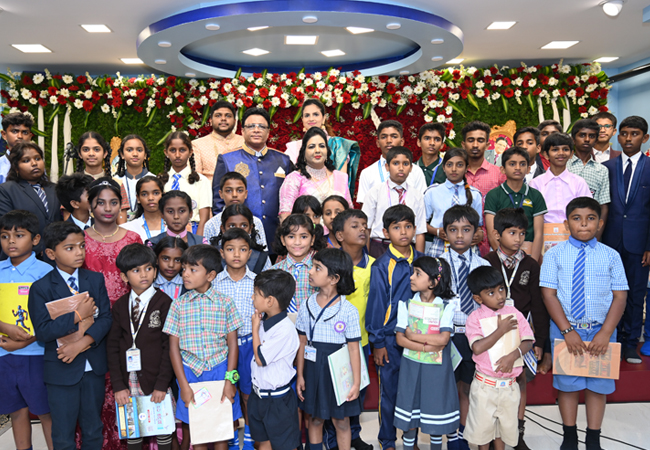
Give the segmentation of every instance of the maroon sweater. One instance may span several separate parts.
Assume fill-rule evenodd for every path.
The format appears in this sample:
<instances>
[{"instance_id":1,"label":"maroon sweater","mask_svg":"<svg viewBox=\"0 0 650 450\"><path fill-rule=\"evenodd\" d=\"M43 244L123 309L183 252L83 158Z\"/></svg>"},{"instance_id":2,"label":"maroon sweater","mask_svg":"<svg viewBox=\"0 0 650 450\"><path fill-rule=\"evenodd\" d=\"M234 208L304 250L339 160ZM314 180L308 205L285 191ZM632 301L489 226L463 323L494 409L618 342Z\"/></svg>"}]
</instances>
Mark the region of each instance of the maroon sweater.
<instances>
[{"instance_id":1,"label":"maroon sweater","mask_svg":"<svg viewBox=\"0 0 650 450\"><path fill-rule=\"evenodd\" d=\"M162 291L157 290L149 302L142 324L136 338L136 346L141 352L141 358L142 370L137 373L141 388L145 395L149 395L155 390L166 392L172 380L173 370L170 358L169 341L169 336L162 332L168 312L172 303L172 299ZM112 308L113 320L112 326L107 338L107 356L109 370L114 393L129 388L129 374L126 370L126 351L132 347L133 341L129 324L130 318L129 310L130 306L129 298L130 292L117 300Z\"/></svg>"},{"instance_id":2,"label":"maroon sweater","mask_svg":"<svg viewBox=\"0 0 650 450\"><path fill-rule=\"evenodd\" d=\"M511 296L514 302L514 305L527 319L529 311L531 313L535 337L535 346L543 348L546 340L549 336L550 322L550 318L541 295L541 289L539 284L540 270L540 264L527 254L517 267L517 272L511 286ZM494 250L484 257L493 267L500 271L502 270L502 263L497 253ZM509 281L512 274L512 269L505 269Z\"/></svg>"}]
</instances>

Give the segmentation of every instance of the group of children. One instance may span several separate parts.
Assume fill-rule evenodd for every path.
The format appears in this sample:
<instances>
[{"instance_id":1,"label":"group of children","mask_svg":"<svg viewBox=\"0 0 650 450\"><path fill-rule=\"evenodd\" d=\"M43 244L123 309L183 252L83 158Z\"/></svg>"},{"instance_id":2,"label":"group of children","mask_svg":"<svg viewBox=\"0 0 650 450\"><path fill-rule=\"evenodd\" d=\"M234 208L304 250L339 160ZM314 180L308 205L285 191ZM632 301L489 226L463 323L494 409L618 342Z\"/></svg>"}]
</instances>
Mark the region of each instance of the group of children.
<instances>
[{"instance_id":1,"label":"group of children","mask_svg":"<svg viewBox=\"0 0 650 450\"><path fill-rule=\"evenodd\" d=\"M301 448L301 423L307 423L307 448L371 449L361 438L359 419L366 390L360 389L363 363L371 354L379 376L379 442L383 449L395 448L400 428L405 449L416 447L418 429L429 435L431 449L441 448L445 434L448 449L466 449L469 441L482 448L527 447L523 441L527 383L536 369L515 362L540 360L540 373L549 369L553 339L564 339L571 354L603 354L615 339L628 288L620 253L598 242L604 228L603 196L597 201L586 180L568 171L574 140L560 133L548 134L540 148L550 168L538 175L540 136L530 129L520 130L515 145L501 155L501 175L477 189L467 181L492 168L475 168L477 151L451 148L440 158L445 128L432 123L421 128L418 143L428 158L415 164L397 122L385 121L377 131L383 161L372 175L362 173L363 207L355 210L342 196L332 195L321 203L312 196L300 196L268 242L261 222L246 205L247 179L234 171L219 179L223 210L209 219L212 199L205 177L195 172L190 142L183 133L171 133L165 144L165 172L157 177L147 171L149 151L139 136L127 136L120 147L117 179L107 177L110 152L102 137L89 131L80 140L80 172L62 177L56 187L46 180L42 149L27 141L12 146L8 181L0 186L0 243L7 260L0 263L0 282L30 282L29 309L36 339L17 326L0 323L0 373L13 387L0 413L11 413L17 449L31 448L28 410L40 417L49 448L74 448L80 439L86 448L119 448L114 407L144 394L158 404L168 396L175 399L177 417L182 423L182 443L173 435L157 436L158 448L190 448L189 408L194 399L191 382L226 380L221 400L233 403L233 419L245 419L243 448L290 449ZM587 449L597 450L607 395L614 390L614 381L555 375L564 429L563 450L577 449L576 414L580 391L584 391L588 414ZM348 348L354 380L346 401L338 405L329 373L327 357L344 346ZM541 256L544 223L564 223L571 236ZM437 330L433 335L414 331L411 320L414 308L435 308ZM521 346L495 362L487 354L499 339L514 328L519 332ZM87 291L76 311L51 319L46 303ZM95 320L79 342L59 346L56 340L71 333L89 316ZM627 118L620 127L642 132L628 138L638 153L648 127ZM463 132L466 141L483 133L482 125L470 125ZM495 317L497 331L485 333L480 321ZM237 432L233 441L216 443L215 448L240 448ZM610 214L610 226L620 220L626 205ZM627 174L620 182L626 196L633 183ZM138 367L127 364L127 355L137 349ZM142 439L128 440L128 449L142 448ZM605 235L616 249L623 237ZM491 253L479 251L483 242L489 242ZM69 216L63 223L61 205ZM532 164L537 176L529 180Z\"/></svg>"}]
</instances>

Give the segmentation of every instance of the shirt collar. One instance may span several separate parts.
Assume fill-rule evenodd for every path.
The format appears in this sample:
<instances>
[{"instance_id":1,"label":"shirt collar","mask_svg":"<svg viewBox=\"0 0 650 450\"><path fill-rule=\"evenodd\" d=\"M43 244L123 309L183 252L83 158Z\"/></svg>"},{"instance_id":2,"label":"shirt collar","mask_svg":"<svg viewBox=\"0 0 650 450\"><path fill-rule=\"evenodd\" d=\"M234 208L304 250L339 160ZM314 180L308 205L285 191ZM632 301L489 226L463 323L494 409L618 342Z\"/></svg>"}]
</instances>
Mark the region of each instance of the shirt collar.
<instances>
[{"instance_id":1,"label":"shirt collar","mask_svg":"<svg viewBox=\"0 0 650 450\"><path fill-rule=\"evenodd\" d=\"M143 308L147 305L156 292L156 288L152 285L146 290L142 294L138 295L131 289L130 296L130 304L133 305L137 296L140 298L140 307Z\"/></svg>"},{"instance_id":2,"label":"shirt collar","mask_svg":"<svg viewBox=\"0 0 650 450\"><path fill-rule=\"evenodd\" d=\"M486 158L484 158L482 163L480 167L472 174L474 175L483 169L483 170L488 171L490 167L491 164L488 162ZM471 173L469 167L468 167L467 171Z\"/></svg>"},{"instance_id":3,"label":"shirt collar","mask_svg":"<svg viewBox=\"0 0 650 450\"><path fill-rule=\"evenodd\" d=\"M227 278L231 280L231 281L235 283L238 281L233 280L226 267L217 275L216 280L217 282L222 281ZM243 278L248 278L252 280L254 280L256 276L254 272L252 272L246 265L246 272Z\"/></svg>"},{"instance_id":4,"label":"shirt collar","mask_svg":"<svg viewBox=\"0 0 650 450\"><path fill-rule=\"evenodd\" d=\"M449 190L453 190L455 186L458 186L464 190L464 182L454 183L453 183L447 179L446 179L444 183L444 184Z\"/></svg>"},{"instance_id":5,"label":"shirt collar","mask_svg":"<svg viewBox=\"0 0 650 450\"><path fill-rule=\"evenodd\" d=\"M389 250L393 256L397 259L402 259L406 260L409 264L410 266L413 262L414 258L414 251L415 251L412 245L411 246L411 250L410 255L408 258L404 258L404 256L394 248L392 242L389 246Z\"/></svg>"},{"instance_id":6,"label":"shirt collar","mask_svg":"<svg viewBox=\"0 0 650 450\"><path fill-rule=\"evenodd\" d=\"M204 293L200 293L194 289L189 292L189 296L188 300L191 301L195 300L203 296L212 302L216 303L220 301L221 294L215 289L213 285L211 285L208 290Z\"/></svg>"},{"instance_id":7,"label":"shirt collar","mask_svg":"<svg viewBox=\"0 0 650 450\"><path fill-rule=\"evenodd\" d=\"M441 163L441 159L438 155L438 158L432 163L428 166L425 166L421 157L416 164L420 166L423 170L432 170L438 165Z\"/></svg>"},{"instance_id":8,"label":"shirt collar","mask_svg":"<svg viewBox=\"0 0 650 450\"><path fill-rule=\"evenodd\" d=\"M87 222L85 223L82 222L77 219L71 214L70 216L72 221L78 226L83 230L87 227L90 227L92 224L92 219L90 216Z\"/></svg>"},{"instance_id":9,"label":"shirt collar","mask_svg":"<svg viewBox=\"0 0 650 450\"><path fill-rule=\"evenodd\" d=\"M25 260L17 266L15 268L20 275L24 275L31 267L36 261L35 252L32 252L30 256ZM15 267L12 265L10 257L5 260L0 262L0 269L5 269L11 267Z\"/></svg>"},{"instance_id":10,"label":"shirt collar","mask_svg":"<svg viewBox=\"0 0 650 450\"><path fill-rule=\"evenodd\" d=\"M611 146L611 144L606 150L602 151L601 151L597 149L592 147L593 151L592 154L601 154L608 155L610 154Z\"/></svg>"},{"instance_id":11,"label":"shirt collar","mask_svg":"<svg viewBox=\"0 0 650 450\"><path fill-rule=\"evenodd\" d=\"M589 247L594 248L595 248L597 243L597 239L595 237L590 240L586 242L580 241L571 236L569 238L569 243L575 247L579 249L582 247L582 244L588 244Z\"/></svg>"},{"instance_id":12,"label":"shirt collar","mask_svg":"<svg viewBox=\"0 0 650 450\"><path fill-rule=\"evenodd\" d=\"M251 155L255 156L259 153L260 153L262 157L266 155L268 151L268 148L265 144L265 147L259 152L257 152L249 147L244 143L242 147L243 150Z\"/></svg>"},{"instance_id":13,"label":"shirt collar","mask_svg":"<svg viewBox=\"0 0 650 450\"><path fill-rule=\"evenodd\" d=\"M165 286L170 284L177 285L183 285L183 281L181 276L180 273L175 276L172 280L167 280L162 274L158 273L155 283L159 285L163 285Z\"/></svg>"},{"instance_id":14,"label":"shirt collar","mask_svg":"<svg viewBox=\"0 0 650 450\"><path fill-rule=\"evenodd\" d=\"M167 228L166 232L168 236L181 238L181 239L187 236L187 230L185 230L179 234L173 234L175 233L168 229Z\"/></svg>"},{"instance_id":15,"label":"shirt collar","mask_svg":"<svg viewBox=\"0 0 650 450\"><path fill-rule=\"evenodd\" d=\"M274 316L269 318L265 319L262 321L264 329L265 332L269 331L272 327L276 325L285 318L287 317L287 313L285 310Z\"/></svg>"},{"instance_id":16,"label":"shirt collar","mask_svg":"<svg viewBox=\"0 0 650 450\"><path fill-rule=\"evenodd\" d=\"M312 249L303 260L299 262L310 268L312 267L312 262L313 256L316 252ZM289 267L292 267L299 263L290 256L292 255L287 254L287 261L289 265Z\"/></svg>"},{"instance_id":17,"label":"shirt collar","mask_svg":"<svg viewBox=\"0 0 650 450\"><path fill-rule=\"evenodd\" d=\"M389 178L387 181L388 185L388 187L392 190L396 188L397 187L407 190L407 185L405 181L402 185L400 185L394 182Z\"/></svg>"},{"instance_id":18,"label":"shirt collar","mask_svg":"<svg viewBox=\"0 0 650 450\"><path fill-rule=\"evenodd\" d=\"M364 269L368 266L369 260L369 256L367 252L366 247L363 248L363 253L362 257L360 261L356 266L357 267Z\"/></svg>"},{"instance_id":19,"label":"shirt collar","mask_svg":"<svg viewBox=\"0 0 650 450\"><path fill-rule=\"evenodd\" d=\"M585 165L581 158L580 158L574 153L572 157L569 161L569 163L574 164L578 163L578 162L583 165ZM592 152L588 161L587 160L587 164L592 163L596 163L595 158L593 151Z\"/></svg>"},{"instance_id":20,"label":"shirt collar","mask_svg":"<svg viewBox=\"0 0 650 450\"><path fill-rule=\"evenodd\" d=\"M170 178L171 178L176 174L180 174L182 179L183 178L187 178L191 173L191 168L189 164L179 172L176 172L172 167L169 172Z\"/></svg>"},{"instance_id":21,"label":"shirt collar","mask_svg":"<svg viewBox=\"0 0 650 450\"><path fill-rule=\"evenodd\" d=\"M133 179L138 180L149 174L149 173L147 169L143 168L143 169L139 174L135 176L131 175L128 171L125 171L125 178L129 179Z\"/></svg>"},{"instance_id":22,"label":"shirt collar","mask_svg":"<svg viewBox=\"0 0 650 450\"><path fill-rule=\"evenodd\" d=\"M74 277L78 288L80 288L79 279L79 269L75 269L75 271L71 274L67 274L69 273L62 271L57 265L57 270L64 281L67 284L70 277Z\"/></svg>"},{"instance_id":23,"label":"shirt collar","mask_svg":"<svg viewBox=\"0 0 650 450\"><path fill-rule=\"evenodd\" d=\"M631 160L633 165L637 164L641 156L642 152L640 151L631 157L627 156L624 152L621 152L622 160L624 168L625 170L625 164L626 166L628 160Z\"/></svg>"},{"instance_id":24,"label":"shirt collar","mask_svg":"<svg viewBox=\"0 0 650 450\"><path fill-rule=\"evenodd\" d=\"M233 139L237 135L236 134L233 129L229 135L225 137L221 135L213 130L211 134L211 135L215 140L222 141L228 141Z\"/></svg>"},{"instance_id":25,"label":"shirt collar","mask_svg":"<svg viewBox=\"0 0 650 450\"><path fill-rule=\"evenodd\" d=\"M505 182L501 185L503 189L507 194L521 194L526 195L528 194L529 186L524 182L520 190L516 192L508 186L507 182Z\"/></svg>"}]
</instances>

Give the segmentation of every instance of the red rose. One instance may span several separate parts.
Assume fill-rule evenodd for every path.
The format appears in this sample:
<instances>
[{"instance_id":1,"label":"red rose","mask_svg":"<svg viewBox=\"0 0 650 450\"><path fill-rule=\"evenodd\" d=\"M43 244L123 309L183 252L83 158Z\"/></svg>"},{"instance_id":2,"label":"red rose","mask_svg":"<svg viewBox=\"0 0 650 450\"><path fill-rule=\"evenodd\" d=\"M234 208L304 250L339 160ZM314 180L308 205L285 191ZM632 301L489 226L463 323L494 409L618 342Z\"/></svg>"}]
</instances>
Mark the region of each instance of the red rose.
<instances>
[{"instance_id":1,"label":"red rose","mask_svg":"<svg viewBox=\"0 0 650 450\"><path fill-rule=\"evenodd\" d=\"M572 75L567 78L567 82L569 85L573 85L577 83L577 77L574 75Z\"/></svg>"},{"instance_id":2,"label":"red rose","mask_svg":"<svg viewBox=\"0 0 650 450\"><path fill-rule=\"evenodd\" d=\"M524 79L523 84L522 82L522 86L525 88L528 88L529 87L529 83L528 79Z\"/></svg>"},{"instance_id":3,"label":"red rose","mask_svg":"<svg viewBox=\"0 0 650 450\"><path fill-rule=\"evenodd\" d=\"M145 82L148 86L152 86L154 84L155 80L152 78L147 78Z\"/></svg>"},{"instance_id":4,"label":"red rose","mask_svg":"<svg viewBox=\"0 0 650 450\"><path fill-rule=\"evenodd\" d=\"M254 73L253 76L256 79L258 79L262 77L261 73Z\"/></svg>"},{"instance_id":5,"label":"red rose","mask_svg":"<svg viewBox=\"0 0 650 450\"><path fill-rule=\"evenodd\" d=\"M401 98L399 94L395 94L392 98L392 102L395 104L399 103L398 102Z\"/></svg>"},{"instance_id":6,"label":"red rose","mask_svg":"<svg viewBox=\"0 0 650 450\"><path fill-rule=\"evenodd\" d=\"M262 104L264 108L269 109L272 105L271 101L267 99L268 100L264 100Z\"/></svg>"},{"instance_id":7,"label":"red rose","mask_svg":"<svg viewBox=\"0 0 650 450\"><path fill-rule=\"evenodd\" d=\"M564 89L560 89L559 91L559 95L562 97L566 96L566 90Z\"/></svg>"},{"instance_id":8,"label":"red rose","mask_svg":"<svg viewBox=\"0 0 650 450\"><path fill-rule=\"evenodd\" d=\"M248 97L244 99L244 105L248 108L249 108L253 106L253 100L250 98Z\"/></svg>"},{"instance_id":9,"label":"red rose","mask_svg":"<svg viewBox=\"0 0 650 450\"><path fill-rule=\"evenodd\" d=\"M48 105L48 101L47 100L43 98L39 98L38 101L39 105L43 107L46 107Z\"/></svg>"},{"instance_id":10,"label":"red rose","mask_svg":"<svg viewBox=\"0 0 650 450\"><path fill-rule=\"evenodd\" d=\"M518 73L522 73L523 72L525 68L523 67L518 67L517 70Z\"/></svg>"},{"instance_id":11,"label":"red rose","mask_svg":"<svg viewBox=\"0 0 650 450\"><path fill-rule=\"evenodd\" d=\"M492 75L494 75L498 73L498 69L495 67L490 67L490 71Z\"/></svg>"},{"instance_id":12,"label":"red rose","mask_svg":"<svg viewBox=\"0 0 650 450\"><path fill-rule=\"evenodd\" d=\"M380 77L379 75L379 81L382 83L386 83L388 81L389 77L385 75L381 75Z\"/></svg>"},{"instance_id":13,"label":"red rose","mask_svg":"<svg viewBox=\"0 0 650 450\"><path fill-rule=\"evenodd\" d=\"M416 104L418 101L418 97L415 95L411 95L409 98L409 103L414 104Z\"/></svg>"},{"instance_id":14,"label":"red rose","mask_svg":"<svg viewBox=\"0 0 650 450\"><path fill-rule=\"evenodd\" d=\"M592 91L590 94L590 98L594 99L598 99L599 97L599 92L597 91Z\"/></svg>"},{"instance_id":15,"label":"red rose","mask_svg":"<svg viewBox=\"0 0 650 450\"><path fill-rule=\"evenodd\" d=\"M476 79L480 78L481 74L481 71L480 70L476 70L473 75L474 78Z\"/></svg>"},{"instance_id":16,"label":"red rose","mask_svg":"<svg viewBox=\"0 0 650 450\"><path fill-rule=\"evenodd\" d=\"M469 78L465 78L463 85L467 87L467 88L471 88L473 84L472 80Z\"/></svg>"},{"instance_id":17,"label":"red rose","mask_svg":"<svg viewBox=\"0 0 650 450\"><path fill-rule=\"evenodd\" d=\"M529 95L530 91L527 89L526 89L523 91L523 95L527 95L525 96Z\"/></svg>"},{"instance_id":18,"label":"red rose","mask_svg":"<svg viewBox=\"0 0 650 450\"><path fill-rule=\"evenodd\" d=\"M452 76L454 80L459 80L461 75L459 70L455 70L452 72Z\"/></svg>"},{"instance_id":19,"label":"red rose","mask_svg":"<svg viewBox=\"0 0 650 450\"><path fill-rule=\"evenodd\" d=\"M533 91L533 95L535 96L539 96L542 91L542 89L541 88L537 88Z\"/></svg>"},{"instance_id":20,"label":"red rose","mask_svg":"<svg viewBox=\"0 0 650 450\"><path fill-rule=\"evenodd\" d=\"M514 95L514 91L512 88L508 87L509 88L503 89L502 93L505 97L509 99L513 97Z\"/></svg>"},{"instance_id":21,"label":"red rose","mask_svg":"<svg viewBox=\"0 0 650 450\"><path fill-rule=\"evenodd\" d=\"M352 73L354 77L356 77L361 74L361 72L357 70L354 70Z\"/></svg>"},{"instance_id":22,"label":"red rose","mask_svg":"<svg viewBox=\"0 0 650 450\"><path fill-rule=\"evenodd\" d=\"M106 79L106 85L112 87L114 83L114 80L112 78L108 77Z\"/></svg>"},{"instance_id":23,"label":"red rose","mask_svg":"<svg viewBox=\"0 0 650 450\"><path fill-rule=\"evenodd\" d=\"M176 77L174 76L169 76L166 81L166 84L169 86L174 86L174 85L176 81Z\"/></svg>"},{"instance_id":24,"label":"red rose","mask_svg":"<svg viewBox=\"0 0 650 450\"><path fill-rule=\"evenodd\" d=\"M12 108L20 106L18 100L14 100L12 99L7 101L7 105ZM45 103L47 106L47 101Z\"/></svg>"},{"instance_id":25,"label":"red rose","mask_svg":"<svg viewBox=\"0 0 650 450\"><path fill-rule=\"evenodd\" d=\"M576 97L581 97L583 96L585 92L583 88L582 87L578 87L575 89Z\"/></svg>"},{"instance_id":26,"label":"red rose","mask_svg":"<svg viewBox=\"0 0 650 450\"><path fill-rule=\"evenodd\" d=\"M487 85L491 83L492 81L492 77L490 76L486 76L483 78L483 82Z\"/></svg>"},{"instance_id":27,"label":"red rose","mask_svg":"<svg viewBox=\"0 0 650 450\"><path fill-rule=\"evenodd\" d=\"M76 78L77 83L81 84L85 84L87 81L87 77L82 75Z\"/></svg>"},{"instance_id":28,"label":"red rose","mask_svg":"<svg viewBox=\"0 0 650 450\"><path fill-rule=\"evenodd\" d=\"M539 77L539 81L544 85L548 85L549 81L549 77L543 74L542 73Z\"/></svg>"},{"instance_id":29,"label":"red rose","mask_svg":"<svg viewBox=\"0 0 650 450\"><path fill-rule=\"evenodd\" d=\"M345 104L349 104L351 101L351 96L348 92L344 92L342 96L343 102Z\"/></svg>"},{"instance_id":30,"label":"red rose","mask_svg":"<svg viewBox=\"0 0 650 450\"><path fill-rule=\"evenodd\" d=\"M587 113L587 107L585 106L580 106L578 109L580 114L584 113Z\"/></svg>"},{"instance_id":31,"label":"red rose","mask_svg":"<svg viewBox=\"0 0 650 450\"><path fill-rule=\"evenodd\" d=\"M88 100L84 100L82 105L84 110L88 112L92 110L93 106L94 106L93 103Z\"/></svg>"},{"instance_id":32,"label":"red rose","mask_svg":"<svg viewBox=\"0 0 650 450\"><path fill-rule=\"evenodd\" d=\"M463 99L467 99L468 96L470 92L468 89L464 89L460 91L460 97Z\"/></svg>"},{"instance_id":33,"label":"red rose","mask_svg":"<svg viewBox=\"0 0 650 450\"><path fill-rule=\"evenodd\" d=\"M69 91L75 92L79 90L79 87L77 86L72 85L68 87Z\"/></svg>"},{"instance_id":34,"label":"red rose","mask_svg":"<svg viewBox=\"0 0 650 450\"><path fill-rule=\"evenodd\" d=\"M600 90L600 97L604 99L606 99L608 95L609 91L608 89L604 88Z\"/></svg>"},{"instance_id":35,"label":"red rose","mask_svg":"<svg viewBox=\"0 0 650 450\"><path fill-rule=\"evenodd\" d=\"M26 75L25 74L22 78L22 82L23 84L28 86L33 84L32 78L30 76Z\"/></svg>"},{"instance_id":36,"label":"red rose","mask_svg":"<svg viewBox=\"0 0 650 450\"><path fill-rule=\"evenodd\" d=\"M605 105L603 105L598 108L600 112L608 112L608 107Z\"/></svg>"},{"instance_id":37,"label":"red rose","mask_svg":"<svg viewBox=\"0 0 650 450\"><path fill-rule=\"evenodd\" d=\"M185 101L186 100L184 95L180 95L177 97L177 101L179 104L183 104Z\"/></svg>"},{"instance_id":38,"label":"red rose","mask_svg":"<svg viewBox=\"0 0 650 450\"><path fill-rule=\"evenodd\" d=\"M396 93L396 86L392 83L388 83L386 86L385 90L387 94L392 95Z\"/></svg>"},{"instance_id":39,"label":"red rose","mask_svg":"<svg viewBox=\"0 0 650 450\"><path fill-rule=\"evenodd\" d=\"M355 89L359 89L361 87L361 83L359 81L355 80L353 80L353 86Z\"/></svg>"},{"instance_id":40,"label":"red rose","mask_svg":"<svg viewBox=\"0 0 650 450\"><path fill-rule=\"evenodd\" d=\"M57 93L57 88L53 86L51 86L47 88L48 92L48 93L50 96L58 94Z\"/></svg>"},{"instance_id":41,"label":"red rose","mask_svg":"<svg viewBox=\"0 0 650 450\"><path fill-rule=\"evenodd\" d=\"M511 84L511 80L508 78L503 78L502 81L502 85L505 87L509 86Z\"/></svg>"},{"instance_id":42,"label":"red rose","mask_svg":"<svg viewBox=\"0 0 650 450\"><path fill-rule=\"evenodd\" d=\"M595 76L591 76L590 78L589 76L588 83L590 84L594 84L598 83L598 78Z\"/></svg>"},{"instance_id":43,"label":"red rose","mask_svg":"<svg viewBox=\"0 0 650 450\"><path fill-rule=\"evenodd\" d=\"M59 95L57 98L57 102L61 105L65 105L67 102L67 100L65 96Z\"/></svg>"},{"instance_id":44,"label":"red rose","mask_svg":"<svg viewBox=\"0 0 650 450\"><path fill-rule=\"evenodd\" d=\"M310 85L305 87L305 92L309 94L313 93L315 89L313 85Z\"/></svg>"},{"instance_id":45,"label":"red rose","mask_svg":"<svg viewBox=\"0 0 650 450\"><path fill-rule=\"evenodd\" d=\"M51 78L55 79L60 80L62 79L62 75L55 75Z\"/></svg>"}]
</instances>

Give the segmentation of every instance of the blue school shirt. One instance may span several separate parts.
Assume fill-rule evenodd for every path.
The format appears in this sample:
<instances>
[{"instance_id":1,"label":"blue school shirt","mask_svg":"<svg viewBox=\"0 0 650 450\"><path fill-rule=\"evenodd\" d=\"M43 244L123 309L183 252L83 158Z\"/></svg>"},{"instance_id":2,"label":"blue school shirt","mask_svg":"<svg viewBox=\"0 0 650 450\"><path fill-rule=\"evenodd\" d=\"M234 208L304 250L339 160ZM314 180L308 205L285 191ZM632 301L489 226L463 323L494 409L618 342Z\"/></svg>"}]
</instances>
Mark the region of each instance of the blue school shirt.
<instances>
[{"instance_id":1,"label":"blue school shirt","mask_svg":"<svg viewBox=\"0 0 650 450\"><path fill-rule=\"evenodd\" d=\"M323 309L317 302L317 297L318 293L313 293L305 302L299 310L296 322L296 329L299 335L306 335L308 342L335 344L344 344L348 342L355 342L361 340L361 332L358 311L348 300L347 302L345 295L341 295L337 303L328 307L322 314L319 320L316 321Z\"/></svg>"},{"instance_id":2,"label":"blue school shirt","mask_svg":"<svg viewBox=\"0 0 650 450\"><path fill-rule=\"evenodd\" d=\"M37 260L33 251L30 257L14 268L9 259L0 262L0 283L31 283L40 279L52 270L52 266L44 262ZM41 342L37 341L24 348L9 353L0 347L0 357L4 356L8 354L26 356L44 355L44 346ZM20 305L27 309L28 296L26 294L25 299L25 305ZM32 329L32 335L34 330Z\"/></svg>"}]
</instances>

